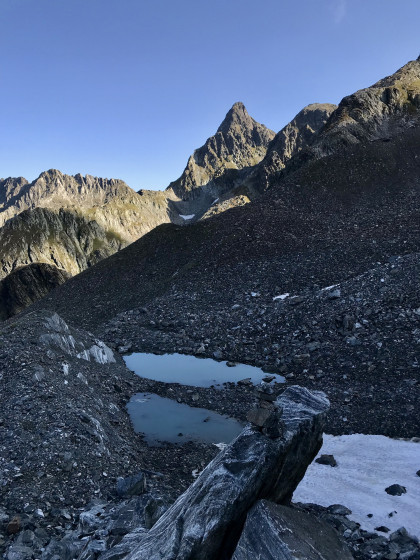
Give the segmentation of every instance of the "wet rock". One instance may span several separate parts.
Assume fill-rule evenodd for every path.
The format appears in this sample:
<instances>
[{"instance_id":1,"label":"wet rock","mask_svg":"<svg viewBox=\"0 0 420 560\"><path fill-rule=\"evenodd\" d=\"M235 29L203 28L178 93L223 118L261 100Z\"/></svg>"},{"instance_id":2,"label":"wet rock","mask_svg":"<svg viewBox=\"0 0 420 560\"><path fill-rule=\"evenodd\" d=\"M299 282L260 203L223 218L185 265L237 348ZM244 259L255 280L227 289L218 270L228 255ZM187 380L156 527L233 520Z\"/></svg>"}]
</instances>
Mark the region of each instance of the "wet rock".
<instances>
[{"instance_id":1,"label":"wet rock","mask_svg":"<svg viewBox=\"0 0 420 560\"><path fill-rule=\"evenodd\" d=\"M406 488L398 484L393 484L385 489L385 490L389 495L396 496L400 496L405 493L406 493Z\"/></svg>"},{"instance_id":2,"label":"wet rock","mask_svg":"<svg viewBox=\"0 0 420 560\"><path fill-rule=\"evenodd\" d=\"M330 526L307 513L287 507L274 504L263 499L255 505L248 514L244 529L231 560L248 560L252 558L261 558L265 560L294 560L298 559L313 560L349 560L353 558L349 550Z\"/></svg>"},{"instance_id":3,"label":"wet rock","mask_svg":"<svg viewBox=\"0 0 420 560\"><path fill-rule=\"evenodd\" d=\"M322 430L329 404L324 394L295 386L287 389L278 400L278 406L282 408L285 430L282 437L275 439L269 438L254 428L248 427L207 466L195 482L159 520L144 537L139 538L127 558L133 560L165 558L176 557L180 560L214 558L220 557L223 547L223 554L233 553L242 523L243 516L261 497L267 497L278 503L288 503L298 483L303 476L308 465L316 454L322 442Z\"/></svg>"},{"instance_id":4,"label":"wet rock","mask_svg":"<svg viewBox=\"0 0 420 560\"><path fill-rule=\"evenodd\" d=\"M333 455L326 454L322 454L319 458L315 459L315 462L324 465L328 465L332 467L336 467L337 463Z\"/></svg>"}]
</instances>

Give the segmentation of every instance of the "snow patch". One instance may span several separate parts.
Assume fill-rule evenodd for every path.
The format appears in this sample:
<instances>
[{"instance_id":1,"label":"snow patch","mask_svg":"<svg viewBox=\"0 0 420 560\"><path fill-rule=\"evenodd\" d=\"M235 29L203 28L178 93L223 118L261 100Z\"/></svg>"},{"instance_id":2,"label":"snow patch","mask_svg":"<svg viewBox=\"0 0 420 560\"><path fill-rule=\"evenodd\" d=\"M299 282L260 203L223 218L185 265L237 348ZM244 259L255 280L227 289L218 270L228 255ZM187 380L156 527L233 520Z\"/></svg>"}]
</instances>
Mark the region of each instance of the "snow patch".
<instances>
[{"instance_id":1,"label":"snow patch","mask_svg":"<svg viewBox=\"0 0 420 560\"><path fill-rule=\"evenodd\" d=\"M332 285L325 287L320 290L321 292L326 291L328 291L338 286L339 286L339 284L336 284Z\"/></svg>"},{"instance_id":2,"label":"snow patch","mask_svg":"<svg viewBox=\"0 0 420 560\"><path fill-rule=\"evenodd\" d=\"M180 215L178 216L185 220L190 220L195 217L195 214L191 214L193 215Z\"/></svg>"},{"instance_id":3,"label":"snow patch","mask_svg":"<svg viewBox=\"0 0 420 560\"><path fill-rule=\"evenodd\" d=\"M284 300L291 295L289 294L291 293L287 293L283 294L276 296L273 297L273 301L278 300Z\"/></svg>"},{"instance_id":4,"label":"snow patch","mask_svg":"<svg viewBox=\"0 0 420 560\"><path fill-rule=\"evenodd\" d=\"M396 440L379 435L352 434L339 436L324 435L324 443L319 454L333 454L337 462L337 467L332 467L312 462L293 496L293 502L315 503L325 506L341 504L353 511L349 518L359 523L364 530L374 531L376 527L383 525L394 531L404 526L410 534L420 538L420 480L416 473L420 467L420 444L412 441ZM384 490L392 484L401 484L408 491L400 496L389 496ZM371 518L366 516L372 514Z\"/></svg>"}]
</instances>

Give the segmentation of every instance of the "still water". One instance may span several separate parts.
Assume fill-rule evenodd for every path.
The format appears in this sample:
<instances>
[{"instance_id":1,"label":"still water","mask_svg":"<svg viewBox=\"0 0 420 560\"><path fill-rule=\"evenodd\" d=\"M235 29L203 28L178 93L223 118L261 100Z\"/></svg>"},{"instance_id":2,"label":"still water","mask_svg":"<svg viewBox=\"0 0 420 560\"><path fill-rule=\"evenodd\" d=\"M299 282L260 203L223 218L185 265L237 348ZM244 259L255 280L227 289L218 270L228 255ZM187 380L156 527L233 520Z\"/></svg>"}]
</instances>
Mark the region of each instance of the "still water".
<instances>
[{"instance_id":1,"label":"still water","mask_svg":"<svg viewBox=\"0 0 420 560\"><path fill-rule=\"evenodd\" d=\"M259 368L244 364L238 364L234 367L228 367L226 362L219 362L209 358L200 358L179 354L170 354L158 355L147 353L134 353L123 357L128 368L141 377L168 383L179 383L185 385L201 387L207 387L220 385L226 382L235 382L249 377L254 384L260 383L266 374ZM277 374L275 381L284 382L285 378Z\"/></svg>"},{"instance_id":2,"label":"still water","mask_svg":"<svg viewBox=\"0 0 420 560\"><path fill-rule=\"evenodd\" d=\"M191 407L185 404L181 404L171 399L160 397L156 394L138 393L131 398L127 406L135 431L143 433L148 444L152 446L158 445L162 442L183 443L190 441L210 443L230 443L242 430L243 424L235 419L223 416L207 409Z\"/></svg>"}]
</instances>

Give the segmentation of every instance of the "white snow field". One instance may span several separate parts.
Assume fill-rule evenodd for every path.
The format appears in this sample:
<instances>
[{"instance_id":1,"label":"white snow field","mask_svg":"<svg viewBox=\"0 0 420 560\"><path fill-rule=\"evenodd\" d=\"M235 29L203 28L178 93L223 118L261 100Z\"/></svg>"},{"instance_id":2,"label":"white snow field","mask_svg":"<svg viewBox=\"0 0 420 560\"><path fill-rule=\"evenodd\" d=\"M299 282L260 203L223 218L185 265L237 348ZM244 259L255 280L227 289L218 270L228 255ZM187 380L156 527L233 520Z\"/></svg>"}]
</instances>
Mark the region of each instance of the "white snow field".
<instances>
[{"instance_id":1,"label":"white snow field","mask_svg":"<svg viewBox=\"0 0 420 560\"><path fill-rule=\"evenodd\" d=\"M293 496L293 502L314 503L324 506L335 504L341 504L353 511L349 518L359 523L362 529L374 531L376 527L384 526L393 531L404 526L410 534L420 538L420 477L416 475L420 468L420 442L397 440L378 435L353 434L338 436L324 435L324 441L320 454L333 454L338 466L321 465L315 462L311 464ZM384 490L392 484L399 484L406 488L406 493L399 496L388 495Z\"/></svg>"}]
</instances>

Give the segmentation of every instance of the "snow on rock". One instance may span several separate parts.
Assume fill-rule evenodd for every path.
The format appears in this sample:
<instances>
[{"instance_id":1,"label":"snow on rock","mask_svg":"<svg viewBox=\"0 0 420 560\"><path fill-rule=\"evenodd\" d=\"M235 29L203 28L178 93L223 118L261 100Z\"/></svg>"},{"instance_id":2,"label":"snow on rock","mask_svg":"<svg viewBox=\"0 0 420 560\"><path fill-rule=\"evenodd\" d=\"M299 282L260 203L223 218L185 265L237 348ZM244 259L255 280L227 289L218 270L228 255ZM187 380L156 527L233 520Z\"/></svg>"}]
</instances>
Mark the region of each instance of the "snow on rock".
<instances>
[{"instance_id":1,"label":"snow on rock","mask_svg":"<svg viewBox=\"0 0 420 560\"><path fill-rule=\"evenodd\" d=\"M180 215L178 216L185 220L190 220L195 217L195 214L190 214L192 215Z\"/></svg>"},{"instance_id":2,"label":"snow on rock","mask_svg":"<svg viewBox=\"0 0 420 560\"><path fill-rule=\"evenodd\" d=\"M353 434L340 436L324 435L324 444L319 454L333 454L337 462L337 467L332 467L312 462L292 497L294 502L314 503L325 506L341 503L353 511L349 518L359 523L363 529L371 531L380 526L385 526L394 531L404 526L410 534L420 538L420 479L416 474L420 467L420 444L416 442L397 440L378 435ZM393 484L399 484L407 488L407 492L400 496L389 496L384 489Z\"/></svg>"},{"instance_id":3,"label":"snow on rock","mask_svg":"<svg viewBox=\"0 0 420 560\"><path fill-rule=\"evenodd\" d=\"M326 291L333 290L331 289L335 288L339 286L339 284L335 284L333 285L332 285L325 287L320 290L321 292Z\"/></svg>"},{"instance_id":4,"label":"snow on rock","mask_svg":"<svg viewBox=\"0 0 420 560\"><path fill-rule=\"evenodd\" d=\"M284 300L291 295L289 294L291 293L287 293L283 294L276 296L273 297L273 301L278 300Z\"/></svg>"}]
</instances>

